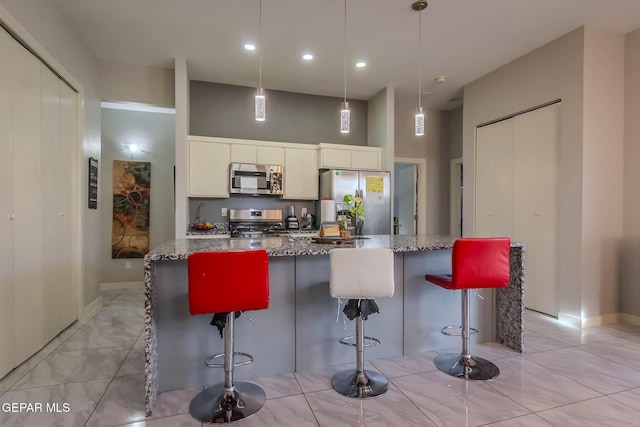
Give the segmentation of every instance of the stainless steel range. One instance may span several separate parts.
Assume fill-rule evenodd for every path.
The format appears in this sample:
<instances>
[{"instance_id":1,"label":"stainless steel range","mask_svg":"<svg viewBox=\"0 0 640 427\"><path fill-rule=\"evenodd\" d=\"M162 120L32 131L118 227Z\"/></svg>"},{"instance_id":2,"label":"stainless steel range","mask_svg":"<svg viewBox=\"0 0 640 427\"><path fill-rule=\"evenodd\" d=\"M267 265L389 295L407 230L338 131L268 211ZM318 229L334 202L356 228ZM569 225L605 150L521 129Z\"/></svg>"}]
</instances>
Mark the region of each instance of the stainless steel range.
<instances>
[{"instance_id":1,"label":"stainless steel range","mask_svg":"<svg viewBox=\"0 0 640 427\"><path fill-rule=\"evenodd\" d=\"M282 212L281 210L249 209L229 209L229 228L231 237L258 238L265 236L289 236L284 227Z\"/></svg>"}]
</instances>

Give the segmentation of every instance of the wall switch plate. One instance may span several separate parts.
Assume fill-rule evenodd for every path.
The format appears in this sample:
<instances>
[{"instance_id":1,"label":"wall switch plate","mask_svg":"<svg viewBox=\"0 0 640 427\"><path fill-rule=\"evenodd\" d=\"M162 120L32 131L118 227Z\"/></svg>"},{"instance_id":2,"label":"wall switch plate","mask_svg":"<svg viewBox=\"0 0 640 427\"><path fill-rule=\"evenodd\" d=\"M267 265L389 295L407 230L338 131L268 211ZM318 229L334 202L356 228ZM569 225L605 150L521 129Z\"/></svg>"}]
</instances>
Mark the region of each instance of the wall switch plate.
<instances>
[{"instance_id":1,"label":"wall switch plate","mask_svg":"<svg viewBox=\"0 0 640 427\"><path fill-rule=\"evenodd\" d=\"M221 208L221 215L222 217L226 217L227 215L227 208Z\"/></svg>"},{"instance_id":2,"label":"wall switch plate","mask_svg":"<svg viewBox=\"0 0 640 427\"><path fill-rule=\"evenodd\" d=\"M130 269L132 268L132 264L131 261L126 261L125 264L125 269Z\"/></svg>"},{"instance_id":3,"label":"wall switch plate","mask_svg":"<svg viewBox=\"0 0 640 427\"><path fill-rule=\"evenodd\" d=\"M301 208L301 215L302 217L306 217L307 213L307 208Z\"/></svg>"}]
</instances>

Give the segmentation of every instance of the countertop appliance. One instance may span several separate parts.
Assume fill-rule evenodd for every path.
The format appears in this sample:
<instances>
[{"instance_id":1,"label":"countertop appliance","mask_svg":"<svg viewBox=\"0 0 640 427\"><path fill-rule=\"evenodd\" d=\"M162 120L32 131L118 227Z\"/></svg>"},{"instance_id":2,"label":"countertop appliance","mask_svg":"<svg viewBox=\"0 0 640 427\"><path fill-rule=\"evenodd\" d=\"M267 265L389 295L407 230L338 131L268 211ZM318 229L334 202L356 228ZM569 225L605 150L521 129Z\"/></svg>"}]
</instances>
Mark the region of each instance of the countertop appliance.
<instances>
[{"instance_id":1,"label":"countertop appliance","mask_svg":"<svg viewBox=\"0 0 640 427\"><path fill-rule=\"evenodd\" d=\"M300 229L300 225L297 217L295 214L295 205L291 203L288 207L288 215L286 221L286 228L290 230L296 230Z\"/></svg>"},{"instance_id":2,"label":"countertop appliance","mask_svg":"<svg viewBox=\"0 0 640 427\"><path fill-rule=\"evenodd\" d=\"M231 237L259 238L266 236L289 236L283 225L283 218L281 210L252 209L229 209L229 229Z\"/></svg>"},{"instance_id":3,"label":"countertop appliance","mask_svg":"<svg viewBox=\"0 0 640 427\"><path fill-rule=\"evenodd\" d=\"M283 166L277 165L263 165L236 163L230 164L230 193L236 194L267 195L283 195L283 176L284 170Z\"/></svg>"},{"instance_id":4,"label":"countertop appliance","mask_svg":"<svg viewBox=\"0 0 640 427\"><path fill-rule=\"evenodd\" d=\"M390 171L364 171L341 169L331 169L320 173L320 180L319 195L321 199L327 198L335 201L337 210L343 206L343 197L348 194L354 196L358 193L364 200L365 216L362 234L371 235L391 234ZM315 212L320 212L320 200Z\"/></svg>"},{"instance_id":5,"label":"countertop appliance","mask_svg":"<svg viewBox=\"0 0 640 427\"><path fill-rule=\"evenodd\" d=\"M301 230L310 230L314 229L315 223L315 216L312 214L307 213L306 215L302 216L301 221Z\"/></svg>"}]
</instances>

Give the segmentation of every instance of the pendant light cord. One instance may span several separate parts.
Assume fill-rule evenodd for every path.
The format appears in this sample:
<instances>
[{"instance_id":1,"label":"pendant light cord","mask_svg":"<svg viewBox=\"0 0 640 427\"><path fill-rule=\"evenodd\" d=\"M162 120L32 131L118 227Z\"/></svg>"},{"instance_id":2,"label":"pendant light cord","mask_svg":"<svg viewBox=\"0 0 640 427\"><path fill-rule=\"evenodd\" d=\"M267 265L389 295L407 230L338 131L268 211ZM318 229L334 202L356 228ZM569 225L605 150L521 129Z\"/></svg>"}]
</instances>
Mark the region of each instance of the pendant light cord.
<instances>
[{"instance_id":1,"label":"pendant light cord","mask_svg":"<svg viewBox=\"0 0 640 427\"><path fill-rule=\"evenodd\" d=\"M258 86L261 90L262 86L261 79L262 51L262 47L263 49L262 42L262 0L260 0L259 3L259 86Z\"/></svg>"},{"instance_id":2,"label":"pendant light cord","mask_svg":"<svg viewBox=\"0 0 640 427\"><path fill-rule=\"evenodd\" d=\"M347 75L347 0L344 0L344 103L347 99L346 97Z\"/></svg>"},{"instance_id":3,"label":"pendant light cord","mask_svg":"<svg viewBox=\"0 0 640 427\"><path fill-rule=\"evenodd\" d=\"M422 49L421 47L422 43L422 39L421 35L422 31L421 20L422 11L420 9L419 14L419 45L417 58L418 60L418 69L419 73L418 77L419 97L418 95L419 103L419 108L421 108L421 62L420 53Z\"/></svg>"}]
</instances>

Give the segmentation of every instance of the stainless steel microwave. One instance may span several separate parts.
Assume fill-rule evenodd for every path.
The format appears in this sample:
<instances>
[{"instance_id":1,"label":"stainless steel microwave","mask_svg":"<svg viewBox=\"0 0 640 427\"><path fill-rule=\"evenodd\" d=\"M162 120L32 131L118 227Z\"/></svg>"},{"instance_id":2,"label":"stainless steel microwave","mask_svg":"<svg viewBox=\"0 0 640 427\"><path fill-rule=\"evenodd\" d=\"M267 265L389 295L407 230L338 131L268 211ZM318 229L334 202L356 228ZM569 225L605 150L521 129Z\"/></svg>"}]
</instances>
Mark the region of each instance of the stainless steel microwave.
<instances>
[{"instance_id":1,"label":"stainless steel microwave","mask_svg":"<svg viewBox=\"0 0 640 427\"><path fill-rule=\"evenodd\" d=\"M277 165L260 165L252 164L232 163L230 166L230 193L237 194L248 194L257 195L261 194L268 195L283 195L283 178L284 170L283 166Z\"/></svg>"}]
</instances>

